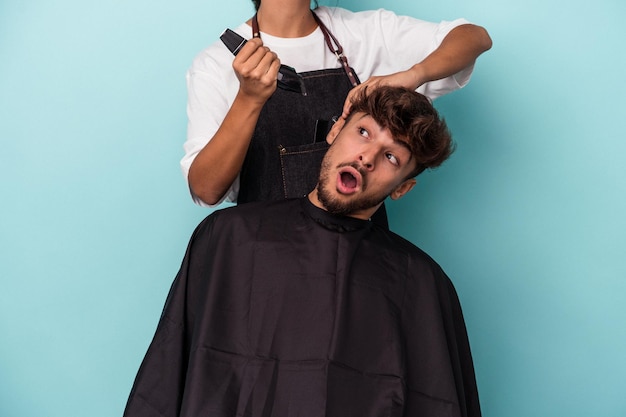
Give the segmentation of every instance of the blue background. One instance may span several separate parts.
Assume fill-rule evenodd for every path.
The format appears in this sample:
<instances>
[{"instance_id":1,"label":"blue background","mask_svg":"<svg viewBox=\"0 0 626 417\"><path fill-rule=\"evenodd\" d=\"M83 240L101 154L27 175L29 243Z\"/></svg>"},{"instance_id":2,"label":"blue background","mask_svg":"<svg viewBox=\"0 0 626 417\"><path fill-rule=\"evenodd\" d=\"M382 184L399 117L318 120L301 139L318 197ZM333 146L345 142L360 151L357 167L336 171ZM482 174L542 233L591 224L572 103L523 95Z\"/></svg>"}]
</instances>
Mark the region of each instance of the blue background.
<instances>
[{"instance_id":1,"label":"blue background","mask_svg":"<svg viewBox=\"0 0 626 417\"><path fill-rule=\"evenodd\" d=\"M184 73L196 53L218 37L224 28L238 25L253 13L247 0L228 3L195 0L165 1L3 0L0 11L0 417L120 416L141 359L154 331L166 295L194 227L209 211L192 205L178 165L186 130ZM453 278L462 300L471 340L485 417L585 416L618 417L626 416L626 170L624 50L626 6L619 0L553 2L532 0L449 0L430 2L341 0L338 5L355 10L381 7L433 21L465 17L488 28L495 47L480 58L470 85L436 101L459 143L455 155L440 169L420 177L418 187L404 199L389 205L393 228L429 252Z\"/></svg>"}]
</instances>

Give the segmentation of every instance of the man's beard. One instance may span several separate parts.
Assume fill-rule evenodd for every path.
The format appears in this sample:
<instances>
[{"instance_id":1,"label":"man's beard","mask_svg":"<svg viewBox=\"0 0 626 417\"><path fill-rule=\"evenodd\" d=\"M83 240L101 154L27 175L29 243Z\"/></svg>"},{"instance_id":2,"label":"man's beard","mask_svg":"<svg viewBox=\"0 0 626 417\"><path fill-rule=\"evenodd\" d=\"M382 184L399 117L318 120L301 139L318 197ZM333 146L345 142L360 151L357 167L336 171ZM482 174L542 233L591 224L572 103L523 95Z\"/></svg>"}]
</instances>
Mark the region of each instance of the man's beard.
<instances>
[{"instance_id":1,"label":"man's beard","mask_svg":"<svg viewBox=\"0 0 626 417\"><path fill-rule=\"evenodd\" d=\"M358 196L346 196L345 200L340 199L331 192L335 184L329 177L330 167L328 162L324 160L321 166L320 176L317 188L318 198L326 210L332 214L345 216L374 207L383 202L388 194L378 195L369 195L362 194ZM367 178L365 173L355 164L345 164L338 166L351 166L360 172L362 177L361 193L367 189Z\"/></svg>"}]
</instances>

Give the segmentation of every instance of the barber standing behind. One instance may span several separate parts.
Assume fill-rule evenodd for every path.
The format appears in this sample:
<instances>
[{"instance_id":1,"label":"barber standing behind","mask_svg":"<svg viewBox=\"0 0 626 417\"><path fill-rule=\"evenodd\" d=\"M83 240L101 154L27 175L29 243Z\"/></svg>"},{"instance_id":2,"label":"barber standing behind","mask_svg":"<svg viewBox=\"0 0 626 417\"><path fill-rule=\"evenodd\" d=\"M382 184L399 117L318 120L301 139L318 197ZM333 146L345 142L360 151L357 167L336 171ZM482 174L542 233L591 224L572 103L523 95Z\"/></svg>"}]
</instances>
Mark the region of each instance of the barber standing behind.
<instances>
[{"instance_id":1,"label":"barber standing behind","mask_svg":"<svg viewBox=\"0 0 626 417\"><path fill-rule=\"evenodd\" d=\"M315 186L320 162L327 147L325 138L332 119L347 113L351 96L366 86L382 84L401 86L417 90L432 99L462 87L469 81L475 59L491 47L491 39L484 29L460 19L451 22L431 23L381 10L355 13L340 8L316 7L312 12L309 0L253 0L258 11L254 17L234 30L248 40L235 57L219 40L197 55L187 75L188 93L188 134L181 166L188 181L193 200L198 204L213 206L226 200L239 203L303 196ZM289 89L276 88L281 63L291 67L299 73Z\"/></svg>"}]
</instances>

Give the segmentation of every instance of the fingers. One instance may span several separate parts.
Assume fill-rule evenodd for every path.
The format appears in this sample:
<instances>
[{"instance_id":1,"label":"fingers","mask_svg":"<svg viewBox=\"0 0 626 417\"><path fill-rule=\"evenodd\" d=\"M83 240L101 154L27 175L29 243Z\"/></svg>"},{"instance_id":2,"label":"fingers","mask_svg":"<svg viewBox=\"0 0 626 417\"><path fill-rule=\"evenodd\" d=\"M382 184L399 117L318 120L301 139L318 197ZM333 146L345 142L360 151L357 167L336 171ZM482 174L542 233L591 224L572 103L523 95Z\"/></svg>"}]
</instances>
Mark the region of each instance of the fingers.
<instances>
[{"instance_id":1,"label":"fingers","mask_svg":"<svg viewBox=\"0 0 626 417\"><path fill-rule=\"evenodd\" d=\"M265 47L262 42L260 38L252 38L246 42L246 43L241 49L235 58L235 61L244 62L248 61L253 55L258 53L261 51L269 51L269 48Z\"/></svg>"},{"instance_id":2,"label":"fingers","mask_svg":"<svg viewBox=\"0 0 626 417\"><path fill-rule=\"evenodd\" d=\"M351 110L352 103L364 90L368 92L380 86L386 85L395 86L403 86L407 88L413 89L417 88L416 83L409 71L403 71L383 76L373 76L361 84L353 88L349 93L344 103L342 117L347 117Z\"/></svg>"},{"instance_id":3,"label":"fingers","mask_svg":"<svg viewBox=\"0 0 626 417\"><path fill-rule=\"evenodd\" d=\"M350 114L352 103L352 96L351 92L354 90L351 90L346 99L343 106L341 118L348 118L346 117Z\"/></svg>"},{"instance_id":4,"label":"fingers","mask_svg":"<svg viewBox=\"0 0 626 417\"><path fill-rule=\"evenodd\" d=\"M253 38L246 43L233 61L233 67L240 82L240 87L245 93L263 98L267 98L276 90L276 83L280 62L277 55L264 45L261 40L257 38Z\"/></svg>"},{"instance_id":5,"label":"fingers","mask_svg":"<svg viewBox=\"0 0 626 417\"><path fill-rule=\"evenodd\" d=\"M346 118L350 114L352 103L364 90L366 91L370 90L376 86L379 82L376 77L372 77L365 82L357 86L350 90L344 103L342 114L342 118Z\"/></svg>"},{"instance_id":6,"label":"fingers","mask_svg":"<svg viewBox=\"0 0 626 417\"><path fill-rule=\"evenodd\" d=\"M236 71L246 77L260 78L273 69L277 73L280 62L276 54L267 47L263 45L261 40L255 38L247 42L235 58L233 65Z\"/></svg>"}]
</instances>

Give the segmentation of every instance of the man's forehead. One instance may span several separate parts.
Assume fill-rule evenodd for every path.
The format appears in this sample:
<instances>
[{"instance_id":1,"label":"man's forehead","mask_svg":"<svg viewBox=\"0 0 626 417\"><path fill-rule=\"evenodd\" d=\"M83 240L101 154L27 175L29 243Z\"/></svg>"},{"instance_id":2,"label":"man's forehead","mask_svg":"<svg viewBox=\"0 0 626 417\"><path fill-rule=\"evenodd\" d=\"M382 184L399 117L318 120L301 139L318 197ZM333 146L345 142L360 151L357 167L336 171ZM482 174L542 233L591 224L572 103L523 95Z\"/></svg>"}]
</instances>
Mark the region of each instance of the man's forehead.
<instances>
[{"instance_id":1,"label":"man's forehead","mask_svg":"<svg viewBox=\"0 0 626 417\"><path fill-rule=\"evenodd\" d=\"M363 121L367 121L376 124L379 128L381 127L371 115L367 113L361 112L357 112L352 115L351 114L350 120L355 121L353 122Z\"/></svg>"},{"instance_id":2,"label":"man's forehead","mask_svg":"<svg viewBox=\"0 0 626 417\"><path fill-rule=\"evenodd\" d=\"M364 122L371 123L375 125L382 131L387 130L395 143L405 148L410 152L412 157L412 148L409 141L409 138L405 136L397 136L392 133L388 128L382 126L369 114L362 112L358 112L353 115L355 122Z\"/></svg>"}]
</instances>

